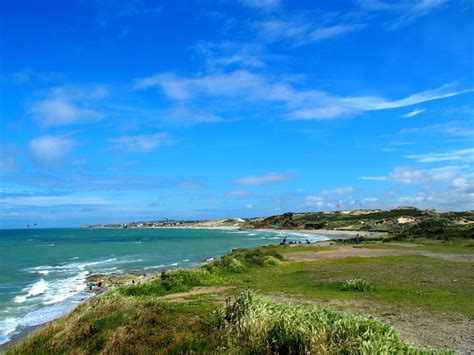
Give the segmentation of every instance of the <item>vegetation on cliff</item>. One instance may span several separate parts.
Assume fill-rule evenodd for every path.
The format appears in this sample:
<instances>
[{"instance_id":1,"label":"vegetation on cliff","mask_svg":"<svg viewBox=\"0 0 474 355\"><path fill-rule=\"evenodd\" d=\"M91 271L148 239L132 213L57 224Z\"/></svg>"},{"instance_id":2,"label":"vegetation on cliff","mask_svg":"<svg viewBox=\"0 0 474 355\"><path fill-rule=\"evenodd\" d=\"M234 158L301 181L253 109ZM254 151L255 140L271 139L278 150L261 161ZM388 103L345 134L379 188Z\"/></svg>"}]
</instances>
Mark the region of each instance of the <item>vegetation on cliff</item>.
<instances>
[{"instance_id":1,"label":"vegetation on cliff","mask_svg":"<svg viewBox=\"0 0 474 355\"><path fill-rule=\"evenodd\" d=\"M305 230L319 229L338 230L348 230L382 232L397 234L399 239L423 237L429 237L441 239L460 238L474 238L474 213L470 211L462 212L445 212L429 210L422 210L412 207L405 207L387 211L379 210L366 210L323 212L293 213L287 213L266 218L249 220L241 228L246 229L271 228Z\"/></svg>"},{"instance_id":2,"label":"vegetation on cliff","mask_svg":"<svg viewBox=\"0 0 474 355\"><path fill-rule=\"evenodd\" d=\"M129 285L111 290L84 303L72 312L40 329L25 341L9 350L11 354L34 353L107 353L130 354L155 353L286 353L302 354L308 352L331 353L421 353L428 346L446 347L445 333L468 322L474 311L469 296L474 288L473 281L465 271L472 263L407 254L408 246L377 242L353 248L357 251L383 250L387 256L366 258L354 257L325 259L329 252L345 250L352 246L270 246L251 249L239 249L198 269L164 272L141 284ZM416 346L405 340L392 326L379 321L393 322L399 312L403 330L412 314L418 319L421 313L424 324L431 324L428 337L434 335L434 340L418 342ZM415 324L403 333L405 337L424 331ZM436 247L441 252L451 249L438 240ZM302 253L314 257L313 261L299 257ZM421 246L415 245L411 248L419 253ZM468 346L457 340L454 345Z\"/></svg>"}]
</instances>

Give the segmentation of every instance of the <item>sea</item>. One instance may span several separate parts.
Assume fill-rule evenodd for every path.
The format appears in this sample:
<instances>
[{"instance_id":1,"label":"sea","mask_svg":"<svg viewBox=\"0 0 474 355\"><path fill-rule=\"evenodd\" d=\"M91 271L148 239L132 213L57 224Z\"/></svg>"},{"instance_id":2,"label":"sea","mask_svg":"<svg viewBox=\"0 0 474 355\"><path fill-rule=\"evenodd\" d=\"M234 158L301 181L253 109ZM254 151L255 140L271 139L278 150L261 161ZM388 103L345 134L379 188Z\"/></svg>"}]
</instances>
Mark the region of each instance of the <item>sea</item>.
<instances>
[{"instance_id":1,"label":"sea","mask_svg":"<svg viewBox=\"0 0 474 355\"><path fill-rule=\"evenodd\" d=\"M48 322L63 315L88 298L93 295L86 291L86 277L90 274L102 273L109 274L131 271L151 272L165 269L193 267L213 257L226 254L235 248L248 247L270 244L278 244L285 236L288 241L305 242L307 238L312 242L329 239L327 237L297 232L267 231L245 231L221 229L151 228L114 229L110 228L72 229L42 229L0 230L0 344L4 344L25 329Z\"/></svg>"}]
</instances>

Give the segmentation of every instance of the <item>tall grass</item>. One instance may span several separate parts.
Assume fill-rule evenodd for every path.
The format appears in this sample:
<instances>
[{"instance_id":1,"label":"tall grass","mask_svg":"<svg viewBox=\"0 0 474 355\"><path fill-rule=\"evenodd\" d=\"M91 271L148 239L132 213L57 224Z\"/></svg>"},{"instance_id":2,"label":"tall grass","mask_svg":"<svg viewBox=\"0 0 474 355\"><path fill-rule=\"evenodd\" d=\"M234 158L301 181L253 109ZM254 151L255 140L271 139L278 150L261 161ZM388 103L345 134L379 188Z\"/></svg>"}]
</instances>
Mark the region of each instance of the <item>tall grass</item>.
<instances>
[{"instance_id":1,"label":"tall grass","mask_svg":"<svg viewBox=\"0 0 474 355\"><path fill-rule=\"evenodd\" d=\"M173 293L182 292L187 292L192 288L198 286L208 286L218 283L220 280L219 276L215 275L204 269L182 269L169 272L162 273L160 277L139 285L129 285L118 289L119 293L126 296L160 296Z\"/></svg>"},{"instance_id":2,"label":"tall grass","mask_svg":"<svg viewBox=\"0 0 474 355\"><path fill-rule=\"evenodd\" d=\"M215 311L210 318L207 325L214 333L221 350L226 349L236 353L246 353L317 354L321 353L342 354L420 353L429 351L424 351L402 340L392 327L363 317L341 314L329 310L306 306L279 304L264 300L249 291L239 294L234 303L229 303L223 311Z\"/></svg>"},{"instance_id":3,"label":"tall grass","mask_svg":"<svg viewBox=\"0 0 474 355\"><path fill-rule=\"evenodd\" d=\"M284 257L272 247L268 246L264 246L253 249L236 249L225 256L207 265L204 268L211 272L220 272L243 273L254 267L277 266L284 260Z\"/></svg>"},{"instance_id":4,"label":"tall grass","mask_svg":"<svg viewBox=\"0 0 474 355\"><path fill-rule=\"evenodd\" d=\"M353 279L349 280L345 280L341 288L342 291L359 291L364 292L369 291L374 289L373 285L369 281L362 279Z\"/></svg>"}]
</instances>

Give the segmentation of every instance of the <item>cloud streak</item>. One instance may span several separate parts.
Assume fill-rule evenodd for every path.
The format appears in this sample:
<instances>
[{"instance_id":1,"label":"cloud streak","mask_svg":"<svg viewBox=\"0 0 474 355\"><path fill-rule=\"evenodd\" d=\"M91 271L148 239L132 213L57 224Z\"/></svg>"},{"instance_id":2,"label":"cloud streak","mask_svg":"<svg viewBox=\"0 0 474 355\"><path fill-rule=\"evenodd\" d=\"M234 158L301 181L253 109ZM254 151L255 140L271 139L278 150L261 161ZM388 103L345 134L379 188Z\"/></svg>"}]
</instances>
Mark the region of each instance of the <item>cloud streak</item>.
<instances>
[{"instance_id":1,"label":"cloud streak","mask_svg":"<svg viewBox=\"0 0 474 355\"><path fill-rule=\"evenodd\" d=\"M425 109L415 109L411 111L401 116L401 117L406 118L408 118L416 116L426 111Z\"/></svg>"},{"instance_id":2,"label":"cloud streak","mask_svg":"<svg viewBox=\"0 0 474 355\"><path fill-rule=\"evenodd\" d=\"M443 99L471 92L473 89L455 90L455 83L446 84L436 89L419 92L398 100L390 100L377 96L359 96L341 97L321 90L297 88L284 78L277 78L251 72L247 70L237 70L226 73L214 73L192 78L180 77L171 73L162 73L142 78L136 79L133 84L134 90L142 90L157 87L170 99L174 101L187 103L205 97L220 97L236 101L264 102L272 104L286 104L285 118L291 120L315 120L332 119L356 115L364 112L402 108L430 101Z\"/></svg>"},{"instance_id":3,"label":"cloud streak","mask_svg":"<svg viewBox=\"0 0 474 355\"><path fill-rule=\"evenodd\" d=\"M415 154L406 156L406 158L412 159L419 163L426 163L441 162L456 161L469 162L474 160L474 148L469 148L447 152L439 153Z\"/></svg>"},{"instance_id":4,"label":"cloud streak","mask_svg":"<svg viewBox=\"0 0 474 355\"><path fill-rule=\"evenodd\" d=\"M358 23L341 23L323 26L316 25L311 22L298 19L297 21L273 19L254 23L258 36L262 41L270 43L275 42L287 42L291 45L297 47L329 39L360 30L364 28L366 24Z\"/></svg>"},{"instance_id":5,"label":"cloud streak","mask_svg":"<svg viewBox=\"0 0 474 355\"><path fill-rule=\"evenodd\" d=\"M156 134L145 135L125 136L113 137L108 140L111 145L112 149L120 150L124 152L132 152L145 153L153 151L165 145L172 144L172 140L167 133L154 133Z\"/></svg>"},{"instance_id":6,"label":"cloud streak","mask_svg":"<svg viewBox=\"0 0 474 355\"><path fill-rule=\"evenodd\" d=\"M90 88L82 88L58 87L51 90L45 98L33 102L29 108L29 113L43 126L47 127L58 126L62 126L74 124L87 123L100 120L104 117L104 113L92 107L97 101L102 99L108 95L108 91L103 87L97 86Z\"/></svg>"},{"instance_id":7,"label":"cloud streak","mask_svg":"<svg viewBox=\"0 0 474 355\"><path fill-rule=\"evenodd\" d=\"M292 174L284 173L273 172L268 174L249 176L243 177L233 180L234 183L238 185L251 186L260 186L280 183L284 182L292 178L293 176Z\"/></svg>"}]
</instances>

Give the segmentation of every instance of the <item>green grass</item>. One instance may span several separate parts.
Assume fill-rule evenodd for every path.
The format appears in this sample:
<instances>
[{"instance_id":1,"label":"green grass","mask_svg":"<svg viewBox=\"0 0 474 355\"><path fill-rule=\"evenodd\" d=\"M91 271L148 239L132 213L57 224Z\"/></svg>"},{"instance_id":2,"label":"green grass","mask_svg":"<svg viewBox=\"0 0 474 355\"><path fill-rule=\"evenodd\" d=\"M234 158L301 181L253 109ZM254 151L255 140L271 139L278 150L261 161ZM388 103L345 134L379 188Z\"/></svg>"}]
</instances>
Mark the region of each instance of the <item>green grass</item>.
<instances>
[{"instance_id":1,"label":"green grass","mask_svg":"<svg viewBox=\"0 0 474 355\"><path fill-rule=\"evenodd\" d=\"M268 268L254 269L249 275L231 274L226 275L227 283L251 288L267 294L282 293L289 295L296 295L300 298L328 302L335 299L353 301L356 305L360 296L356 293L340 291L344 281L357 278L364 279L378 286L368 294L364 293L362 301L367 302L372 302L379 305L387 304L404 309L413 308L419 308L438 313L451 312L474 317L474 304L470 301L474 283L472 276L472 271L466 271L473 268L471 263L450 261L418 256L388 256L366 258L358 257L289 263L285 263L277 268Z\"/></svg>"},{"instance_id":2,"label":"green grass","mask_svg":"<svg viewBox=\"0 0 474 355\"><path fill-rule=\"evenodd\" d=\"M124 296L133 296L137 297L144 296L160 296L180 292L186 292L197 286L207 286L217 284L220 280L218 276L204 269L183 269L162 274L161 277L139 285L131 285L122 287L117 291Z\"/></svg>"},{"instance_id":3,"label":"green grass","mask_svg":"<svg viewBox=\"0 0 474 355\"><path fill-rule=\"evenodd\" d=\"M348 353L374 354L379 353L405 353L420 354L425 351L403 341L392 327L364 317L347 315L315 307L280 304L264 300L250 292L245 292L236 298L235 302L227 306L225 310L216 311L213 316L207 323L212 333L216 334L218 349L235 353L264 354L276 353L289 354L329 353L333 354Z\"/></svg>"},{"instance_id":4,"label":"green grass","mask_svg":"<svg viewBox=\"0 0 474 355\"><path fill-rule=\"evenodd\" d=\"M173 271L141 284L115 289L88 301L69 314L45 326L25 341L9 350L10 354L37 353L119 353L123 354L170 353L268 353L272 352L291 353L315 352L336 353L353 353L408 352L417 350L405 342L388 326L354 314L375 316L391 310L411 312L420 309L430 313L459 314L474 318L474 305L470 299L474 289L473 264L469 262L458 262L418 256L355 257L297 262L286 261L285 256L297 252L327 250L331 247L293 247L269 246L251 249L239 249L199 269ZM159 296L188 291L194 287L213 285L234 286L224 295L191 295L181 297L181 301L163 301ZM268 301L249 293L238 296L236 303L230 303L224 308L221 303L229 293L238 294L240 289L249 289L283 302ZM445 251L466 248L458 242L429 242L417 248L429 247ZM285 304L294 301L322 304L330 303L332 308L353 314L343 314L318 307ZM397 247L388 243L362 245L364 247ZM342 290L347 280L364 280L351 282L350 290ZM368 289L367 285L375 285L369 292L359 292Z\"/></svg>"},{"instance_id":5,"label":"green grass","mask_svg":"<svg viewBox=\"0 0 474 355\"><path fill-rule=\"evenodd\" d=\"M69 314L41 328L36 334L25 341L9 350L8 354L46 354L85 353L89 354L104 353L116 354L181 353L191 349L196 352L206 353L210 351L210 342L203 338L201 322L208 314L216 309L218 305L208 301L199 301L180 303L162 302L153 297L139 298L122 297L117 291L90 300Z\"/></svg>"}]
</instances>

